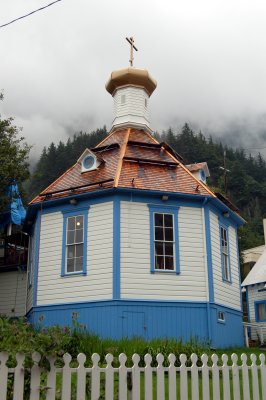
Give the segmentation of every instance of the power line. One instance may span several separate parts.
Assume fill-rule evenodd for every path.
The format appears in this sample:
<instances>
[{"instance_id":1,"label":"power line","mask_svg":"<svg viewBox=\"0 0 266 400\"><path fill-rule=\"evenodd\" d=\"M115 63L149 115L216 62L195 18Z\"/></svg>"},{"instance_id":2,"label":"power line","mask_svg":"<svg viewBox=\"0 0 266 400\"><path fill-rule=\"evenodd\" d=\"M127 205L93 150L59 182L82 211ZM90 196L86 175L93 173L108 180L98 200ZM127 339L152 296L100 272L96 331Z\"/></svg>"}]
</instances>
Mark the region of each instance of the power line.
<instances>
[{"instance_id":1,"label":"power line","mask_svg":"<svg viewBox=\"0 0 266 400\"><path fill-rule=\"evenodd\" d=\"M19 20L27 17L35 13L51 6L56 3L60 1L63 1L61 0L56 0L52 2L47 5L37 9L29 13L15 19L9 22L2 25L0 25L0 28L2 28L15 22Z\"/></svg>"}]
</instances>

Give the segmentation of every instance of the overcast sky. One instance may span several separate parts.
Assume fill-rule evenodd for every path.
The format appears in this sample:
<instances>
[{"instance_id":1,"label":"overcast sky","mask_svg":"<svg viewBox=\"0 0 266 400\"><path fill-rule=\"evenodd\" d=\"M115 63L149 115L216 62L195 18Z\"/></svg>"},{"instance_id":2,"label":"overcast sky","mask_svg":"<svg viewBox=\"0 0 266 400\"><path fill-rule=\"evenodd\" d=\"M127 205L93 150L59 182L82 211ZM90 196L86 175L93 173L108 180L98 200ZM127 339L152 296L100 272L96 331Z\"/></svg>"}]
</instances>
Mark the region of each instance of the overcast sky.
<instances>
[{"instance_id":1,"label":"overcast sky","mask_svg":"<svg viewBox=\"0 0 266 400\"><path fill-rule=\"evenodd\" d=\"M124 37L132 35L139 50L135 55L135 66L148 69L159 84L150 101L151 122L153 130L162 131L170 126L179 127L186 121L205 134L223 135L224 141L239 145L245 148L266 147L266 0L134 0L63 0L50 7L0 30L0 87L4 92L5 99L0 104L1 117L14 116L16 124L23 127L23 133L29 143L34 144L33 156L39 153L44 145L66 139L81 130L88 132L105 124L110 128L112 119L112 99L105 89L105 84L112 70L128 66L129 46ZM0 25L49 3L52 0L0 0Z\"/></svg>"}]
</instances>

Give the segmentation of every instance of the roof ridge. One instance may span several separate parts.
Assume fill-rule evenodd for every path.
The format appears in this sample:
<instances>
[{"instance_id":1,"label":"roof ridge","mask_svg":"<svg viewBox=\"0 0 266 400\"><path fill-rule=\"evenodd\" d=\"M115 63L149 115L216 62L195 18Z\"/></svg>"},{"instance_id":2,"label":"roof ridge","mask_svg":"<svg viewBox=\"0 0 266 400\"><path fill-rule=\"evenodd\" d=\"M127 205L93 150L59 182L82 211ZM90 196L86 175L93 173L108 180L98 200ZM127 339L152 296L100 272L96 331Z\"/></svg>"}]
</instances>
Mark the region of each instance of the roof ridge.
<instances>
[{"instance_id":1,"label":"roof ridge","mask_svg":"<svg viewBox=\"0 0 266 400\"><path fill-rule=\"evenodd\" d=\"M129 137L131 130L131 128L128 128L127 131L125 139L123 144L122 144L120 152L121 156L118 163L116 173L114 184L114 187L117 187L118 185L119 180L122 168L123 162L123 161L125 154Z\"/></svg>"},{"instance_id":2,"label":"roof ridge","mask_svg":"<svg viewBox=\"0 0 266 400\"><path fill-rule=\"evenodd\" d=\"M184 164L171 154L168 150L164 148L164 149L171 158L179 163L179 166L191 176L197 183L199 185L203 187L204 187L204 189L208 191L208 193L212 195L214 197L216 197L216 195L201 181L194 176L188 169Z\"/></svg>"}]
</instances>

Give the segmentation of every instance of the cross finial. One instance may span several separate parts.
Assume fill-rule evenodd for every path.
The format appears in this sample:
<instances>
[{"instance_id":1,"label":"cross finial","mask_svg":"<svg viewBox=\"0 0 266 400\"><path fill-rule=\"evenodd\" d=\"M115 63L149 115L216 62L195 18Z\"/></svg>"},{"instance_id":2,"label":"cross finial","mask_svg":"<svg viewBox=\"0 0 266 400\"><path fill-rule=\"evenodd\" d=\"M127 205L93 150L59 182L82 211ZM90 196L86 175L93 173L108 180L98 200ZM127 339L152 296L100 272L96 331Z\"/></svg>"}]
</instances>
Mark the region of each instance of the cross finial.
<instances>
[{"instance_id":1,"label":"cross finial","mask_svg":"<svg viewBox=\"0 0 266 400\"><path fill-rule=\"evenodd\" d=\"M130 58L129 62L131 67L133 66L133 61L134 59L133 54L133 50L138 51L138 50L134 45L134 38L132 37L128 38L127 36L126 39L129 42L130 46Z\"/></svg>"}]
</instances>

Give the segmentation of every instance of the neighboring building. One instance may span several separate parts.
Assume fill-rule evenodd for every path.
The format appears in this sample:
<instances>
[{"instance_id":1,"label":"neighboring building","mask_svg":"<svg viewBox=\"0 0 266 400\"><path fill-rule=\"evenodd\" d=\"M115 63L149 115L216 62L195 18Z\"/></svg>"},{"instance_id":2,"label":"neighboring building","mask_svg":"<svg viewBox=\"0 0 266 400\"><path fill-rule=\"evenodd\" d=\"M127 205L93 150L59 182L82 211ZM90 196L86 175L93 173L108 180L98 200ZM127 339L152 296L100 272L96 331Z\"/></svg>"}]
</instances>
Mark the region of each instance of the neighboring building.
<instances>
[{"instance_id":1,"label":"neighboring building","mask_svg":"<svg viewBox=\"0 0 266 400\"><path fill-rule=\"evenodd\" d=\"M149 121L149 105L150 97L156 86L148 71L131 67L113 72L106 86L107 91L114 97L114 119L110 135L93 149L86 149L75 164L30 203L26 222L32 226L28 273L27 316L36 325L70 325L73 317L101 336L115 338L139 336L149 339L157 337L172 337L187 340L194 337L218 347L243 345L239 260L237 241L237 227L245 222L229 205L218 198L205 183L207 168L206 164L202 165L205 177L198 175L199 171L191 171L181 163L181 159L169 146L154 139Z\"/></svg>"},{"instance_id":2,"label":"neighboring building","mask_svg":"<svg viewBox=\"0 0 266 400\"><path fill-rule=\"evenodd\" d=\"M250 328L251 337L254 341L260 338L261 332L261 326L264 334L264 338L266 338L266 248L255 264L252 269L242 283L242 287L245 288L248 316L248 323L257 324Z\"/></svg>"},{"instance_id":3,"label":"neighboring building","mask_svg":"<svg viewBox=\"0 0 266 400\"><path fill-rule=\"evenodd\" d=\"M243 261L243 274L244 278L246 277L253 267L260 257L264 251L266 247L264 244L263 245L252 248L242 251ZM264 239L264 243L265 243L266 243L266 219L263 219Z\"/></svg>"},{"instance_id":4,"label":"neighboring building","mask_svg":"<svg viewBox=\"0 0 266 400\"><path fill-rule=\"evenodd\" d=\"M26 271L28 244L28 235L22 232L22 227L26 213L20 197L17 185L14 182L9 188L8 195L10 199L6 212L0 216L0 315L4 314L11 317L25 316L26 290L26 284L27 276Z\"/></svg>"}]
</instances>

